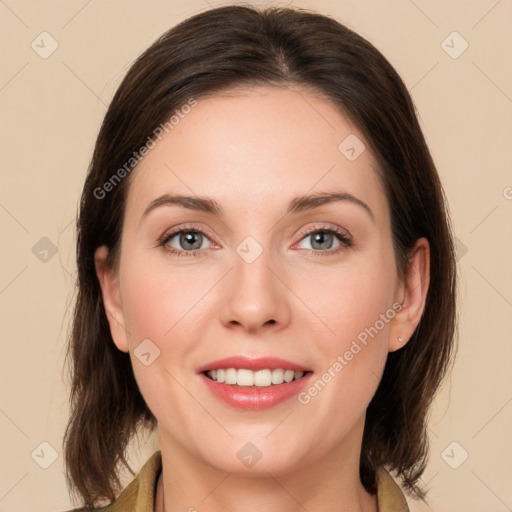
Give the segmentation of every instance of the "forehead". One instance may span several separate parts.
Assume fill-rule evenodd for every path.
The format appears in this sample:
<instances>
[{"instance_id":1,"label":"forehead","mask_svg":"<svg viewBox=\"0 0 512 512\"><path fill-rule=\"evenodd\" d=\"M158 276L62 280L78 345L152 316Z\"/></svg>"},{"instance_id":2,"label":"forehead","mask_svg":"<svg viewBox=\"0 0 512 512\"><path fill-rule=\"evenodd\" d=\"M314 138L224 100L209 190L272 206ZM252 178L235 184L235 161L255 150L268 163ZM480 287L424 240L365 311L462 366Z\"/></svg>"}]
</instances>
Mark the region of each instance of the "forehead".
<instances>
[{"instance_id":1,"label":"forehead","mask_svg":"<svg viewBox=\"0 0 512 512\"><path fill-rule=\"evenodd\" d=\"M176 113L173 119L173 127L161 137L132 172L127 209L141 212L156 196L167 193L208 196L237 211L270 206L270 201L284 204L288 198L321 190L343 190L372 205L378 211L387 207L380 181L375 170L377 164L362 135L348 118L331 102L303 89L268 87L259 87L248 89L236 89L198 100L195 106Z\"/></svg>"}]
</instances>

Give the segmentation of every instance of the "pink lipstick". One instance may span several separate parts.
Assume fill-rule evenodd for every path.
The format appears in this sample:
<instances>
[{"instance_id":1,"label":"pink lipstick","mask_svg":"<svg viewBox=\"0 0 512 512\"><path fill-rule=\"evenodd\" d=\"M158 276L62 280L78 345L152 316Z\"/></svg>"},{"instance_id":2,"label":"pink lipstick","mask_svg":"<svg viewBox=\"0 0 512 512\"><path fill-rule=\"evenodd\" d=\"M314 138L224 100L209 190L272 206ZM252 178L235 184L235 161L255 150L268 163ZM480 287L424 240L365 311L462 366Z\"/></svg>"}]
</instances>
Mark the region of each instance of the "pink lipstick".
<instances>
[{"instance_id":1,"label":"pink lipstick","mask_svg":"<svg viewBox=\"0 0 512 512\"><path fill-rule=\"evenodd\" d=\"M269 408L283 402L300 392L308 383L312 375L312 371L303 365L282 359L270 357L258 358L249 358L242 356L236 356L211 362L198 368L196 372L214 396L234 407L249 410L257 410Z\"/></svg>"}]
</instances>

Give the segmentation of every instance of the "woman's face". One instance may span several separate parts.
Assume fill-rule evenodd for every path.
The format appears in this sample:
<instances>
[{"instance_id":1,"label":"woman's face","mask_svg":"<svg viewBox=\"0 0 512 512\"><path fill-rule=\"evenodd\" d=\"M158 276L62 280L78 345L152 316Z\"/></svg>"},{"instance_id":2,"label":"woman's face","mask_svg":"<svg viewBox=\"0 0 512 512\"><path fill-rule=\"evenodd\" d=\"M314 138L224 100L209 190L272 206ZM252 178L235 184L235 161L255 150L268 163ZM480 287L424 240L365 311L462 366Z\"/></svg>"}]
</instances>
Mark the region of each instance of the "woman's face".
<instances>
[{"instance_id":1,"label":"woman's face","mask_svg":"<svg viewBox=\"0 0 512 512\"><path fill-rule=\"evenodd\" d=\"M221 471L283 473L329 456L359 457L365 411L377 387L389 352L398 348L396 338L412 334L401 323L404 286L397 277L392 241L389 206L376 171L376 163L362 135L332 104L303 90L262 87L199 100L146 155L132 174L125 212L118 274L101 281L113 337L119 350L129 351L138 386L159 424L161 443ZM178 203L174 196L191 197ZM106 254L98 249L97 262Z\"/></svg>"}]
</instances>

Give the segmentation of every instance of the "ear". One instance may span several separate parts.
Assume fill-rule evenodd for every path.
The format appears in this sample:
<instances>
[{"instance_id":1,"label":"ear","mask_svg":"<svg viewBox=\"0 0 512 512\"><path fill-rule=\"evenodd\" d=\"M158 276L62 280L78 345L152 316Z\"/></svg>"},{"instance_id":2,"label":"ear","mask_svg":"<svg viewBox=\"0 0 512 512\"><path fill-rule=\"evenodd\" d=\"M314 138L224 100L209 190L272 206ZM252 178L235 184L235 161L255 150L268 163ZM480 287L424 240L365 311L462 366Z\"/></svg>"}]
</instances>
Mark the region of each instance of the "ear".
<instances>
[{"instance_id":1,"label":"ear","mask_svg":"<svg viewBox=\"0 0 512 512\"><path fill-rule=\"evenodd\" d=\"M396 295L396 301L402 305L402 309L395 315L391 324L389 345L387 351L392 352L401 348L409 341L421 319L425 307L425 303L430 281L430 247L427 238L419 238L416 243L409 260L408 271L404 281L400 283Z\"/></svg>"},{"instance_id":2,"label":"ear","mask_svg":"<svg viewBox=\"0 0 512 512\"><path fill-rule=\"evenodd\" d=\"M119 282L117 273L107 265L108 248L104 245L96 249L94 258L97 277L100 283L105 311L110 327L111 334L115 344L120 351L128 352L128 345L127 332L125 326L125 320L120 298Z\"/></svg>"}]
</instances>

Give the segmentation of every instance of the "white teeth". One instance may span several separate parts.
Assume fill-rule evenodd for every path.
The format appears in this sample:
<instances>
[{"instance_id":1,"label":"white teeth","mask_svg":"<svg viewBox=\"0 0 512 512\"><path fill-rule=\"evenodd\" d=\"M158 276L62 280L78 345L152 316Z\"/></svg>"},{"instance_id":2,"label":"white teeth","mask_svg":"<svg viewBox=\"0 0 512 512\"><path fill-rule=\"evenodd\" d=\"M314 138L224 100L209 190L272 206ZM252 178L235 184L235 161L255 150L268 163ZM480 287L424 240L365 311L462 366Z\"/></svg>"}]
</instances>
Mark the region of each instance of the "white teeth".
<instances>
[{"instance_id":1,"label":"white teeth","mask_svg":"<svg viewBox=\"0 0 512 512\"><path fill-rule=\"evenodd\" d=\"M286 370L284 374L284 381L287 382L287 383L292 381L294 377L294 374L295 372L291 370Z\"/></svg>"},{"instance_id":2,"label":"white teeth","mask_svg":"<svg viewBox=\"0 0 512 512\"><path fill-rule=\"evenodd\" d=\"M255 383L255 376L254 372L251 371L246 369L239 369L236 374L236 382L233 383L242 386L253 386Z\"/></svg>"},{"instance_id":3,"label":"white teeth","mask_svg":"<svg viewBox=\"0 0 512 512\"><path fill-rule=\"evenodd\" d=\"M230 368L224 369L211 370L207 372L207 376L216 381L222 383L247 387L265 387L287 383L297 380L303 377L306 372L280 369L265 369L256 371L252 371L248 369L241 369Z\"/></svg>"},{"instance_id":4,"label":"white teeth","mask_svg":"<svg viewBox=\"0 0 512 512\"><path fill-rule=\"evenodd\" d=\"M227 384L233 385L237 383L237 370L233 368L230 368L225 370L225 381L223 381Z\"/></svg>"},{"instance_id":5,"label":"white teeth","mask_svg":"<svg viewBox=\"0 0 512 512\"><path fill-rule=\"evenodd\" d=\"M254 374L254 385L259 387L263 387L270 386L271 384L271 370L267 369L263 369L265 370L261 370L254 372L250 372ZM241 371L243 370L239 370L239 372Z\"/></svg>"},{"instance_id":6,"label":"white teeth","mask_svg":"<svg viewBox=\"0 0 512 512\"><path fill-rule=\"evenodd\" d=\"M272 384L282 384L284 381L284 370L282 369L274 369L272 372Z\"/></svg>"}]
</instances>

